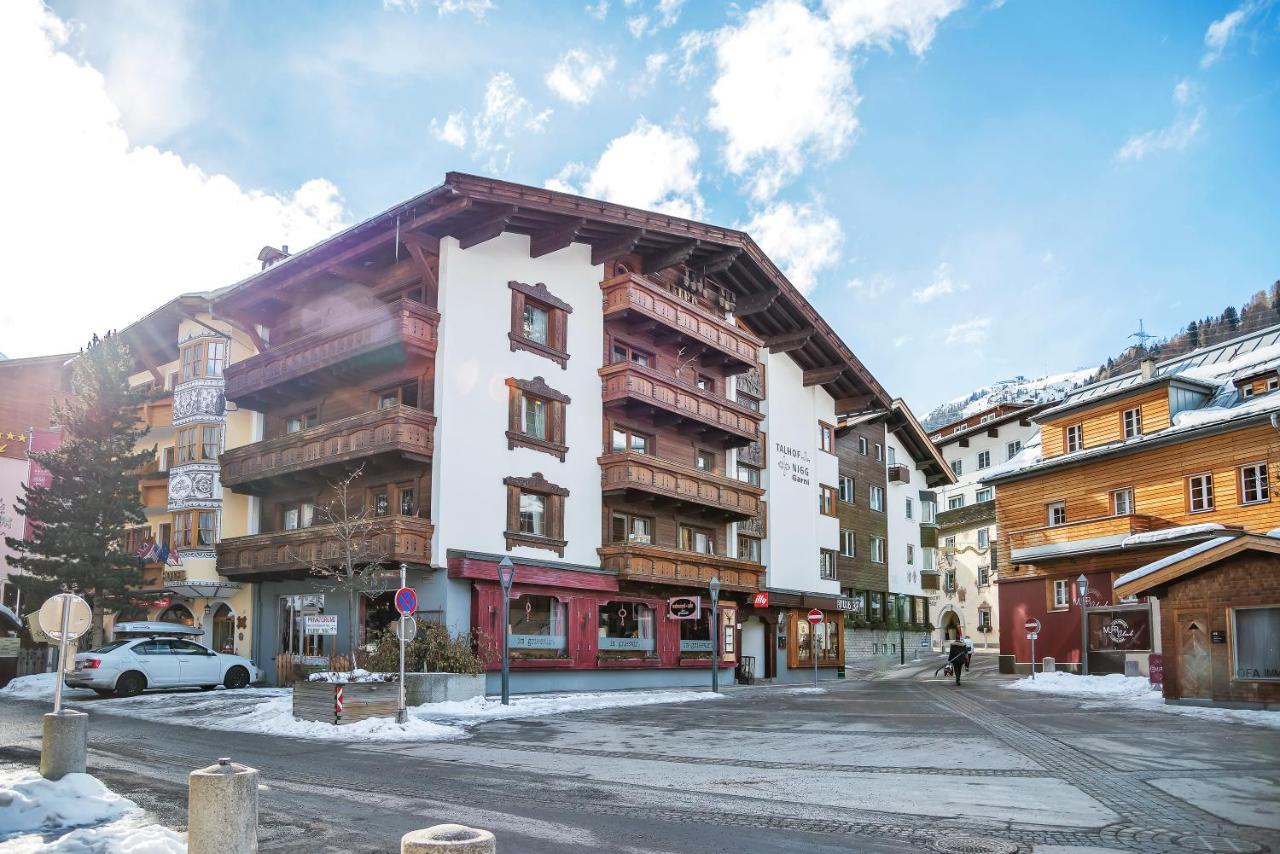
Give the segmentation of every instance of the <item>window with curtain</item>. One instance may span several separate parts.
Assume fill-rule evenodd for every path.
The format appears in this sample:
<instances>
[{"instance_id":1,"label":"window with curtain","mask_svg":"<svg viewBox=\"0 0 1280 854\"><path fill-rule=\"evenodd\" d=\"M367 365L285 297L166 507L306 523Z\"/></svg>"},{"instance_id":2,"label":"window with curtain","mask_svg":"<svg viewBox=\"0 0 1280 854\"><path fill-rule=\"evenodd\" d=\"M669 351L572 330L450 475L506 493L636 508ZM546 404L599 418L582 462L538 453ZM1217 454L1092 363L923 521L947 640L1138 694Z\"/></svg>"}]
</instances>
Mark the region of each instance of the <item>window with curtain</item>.
<instances>
[{"instance_id":1,"label":"window with curtain","mask_svg":"<svg viewBox=\"0 0 1280 854\"><path fill-rule=\"evenodd\" d=\"M562 657L567 654L566 615L566 605L554 597L525 594L513 599L509 604L510 649L514 658L549 658Z\"/></svg>"},{"instance_id":2,"label":"window with curtain","mask_svg":"<svg viewBox=\"0 0 1280 854\"><path fill-rule=\"evenodd\" d=\"M612 601L600 606L598 618L598 648L602 654L615 653L653 652L656 648L654 610L643 603L627 601Z\"/></svg>"}]
</instances>

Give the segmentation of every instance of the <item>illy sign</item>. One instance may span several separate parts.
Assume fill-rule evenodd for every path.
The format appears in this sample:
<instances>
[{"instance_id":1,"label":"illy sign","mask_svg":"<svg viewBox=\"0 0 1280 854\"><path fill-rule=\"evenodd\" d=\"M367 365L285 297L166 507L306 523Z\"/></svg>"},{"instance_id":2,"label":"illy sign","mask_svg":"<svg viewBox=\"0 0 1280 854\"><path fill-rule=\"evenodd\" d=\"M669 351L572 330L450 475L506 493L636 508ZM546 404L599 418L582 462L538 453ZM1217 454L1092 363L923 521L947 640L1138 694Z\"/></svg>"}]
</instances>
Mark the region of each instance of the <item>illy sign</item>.
<instances>
[{"instance_id":1,"label":"illy sign","mask_svg":"<svg viewBox=\"0 0 1280 854\"><path fill-rule=\"evenodd\" d=\"M752 600L752 606L755 608L765 608L769 607L769 593L766 591L762 591L754 594Z\"/></svg>"}]
</instances>

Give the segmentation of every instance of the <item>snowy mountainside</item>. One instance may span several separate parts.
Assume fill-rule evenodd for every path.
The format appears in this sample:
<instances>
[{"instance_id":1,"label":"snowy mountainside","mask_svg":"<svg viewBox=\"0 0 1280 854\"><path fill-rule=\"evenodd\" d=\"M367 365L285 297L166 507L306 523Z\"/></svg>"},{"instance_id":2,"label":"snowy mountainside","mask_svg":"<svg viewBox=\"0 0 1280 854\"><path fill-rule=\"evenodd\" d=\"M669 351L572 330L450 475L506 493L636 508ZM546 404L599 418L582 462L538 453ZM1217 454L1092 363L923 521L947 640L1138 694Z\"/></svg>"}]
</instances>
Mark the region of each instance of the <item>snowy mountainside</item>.
<instances>
[{"instance_id":1,"label":"snowy mountainside","mask_svg":"<svg viewBox=\"0 0 1280 854\"><path fill-rule=\"evenodd\" d=\"M1096 373L1096 369L1086 368L1029 379L1020 375L1013 378L994 382L936 407L921 420L924 428L929 430L968 416L1001 403L1020 402L1042 403L1061 399L1066 393L1091 381Z\"/></svg>"}]
</instances>

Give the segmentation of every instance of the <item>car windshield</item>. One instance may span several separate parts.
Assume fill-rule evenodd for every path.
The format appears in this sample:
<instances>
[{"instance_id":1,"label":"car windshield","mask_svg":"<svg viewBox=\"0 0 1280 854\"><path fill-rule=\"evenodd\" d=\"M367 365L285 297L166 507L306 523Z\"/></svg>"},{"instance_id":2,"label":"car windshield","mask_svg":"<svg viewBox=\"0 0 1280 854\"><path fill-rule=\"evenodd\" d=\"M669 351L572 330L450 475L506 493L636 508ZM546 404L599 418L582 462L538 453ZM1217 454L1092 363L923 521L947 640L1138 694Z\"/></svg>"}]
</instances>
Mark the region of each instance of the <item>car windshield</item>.
<instances>
[{"instance_id":1,"label":"car windshield","mask_svg":"<svg viewBox=\"0 0 1280 854\"><path fill-rule=\"evenodd\" d=\"M129 640L116 640L96 649L89 651L96 654L103 654L111 652L130 642Z\"/></svg>"}]
</instances>

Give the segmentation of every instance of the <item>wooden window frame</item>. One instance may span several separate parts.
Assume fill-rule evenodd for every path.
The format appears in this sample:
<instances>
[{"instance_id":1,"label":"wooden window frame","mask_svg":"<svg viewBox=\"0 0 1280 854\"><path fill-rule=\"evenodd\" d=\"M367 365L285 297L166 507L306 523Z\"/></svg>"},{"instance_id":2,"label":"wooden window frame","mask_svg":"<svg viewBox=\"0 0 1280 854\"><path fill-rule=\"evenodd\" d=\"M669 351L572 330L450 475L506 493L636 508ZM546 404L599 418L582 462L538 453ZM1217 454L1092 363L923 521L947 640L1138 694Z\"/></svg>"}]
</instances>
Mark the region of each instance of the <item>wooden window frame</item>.
<instances>
[{"instance_id":1,"label":"wooden window frame","mask_svg":"<svg viewBox=\"0 0 1280 854\"><path fill-rule=\"evenodd\" d=\"M1242 506L1252 506L1269 503L1271 499L1270 490L1270 480L1269 463L1265 459L1237 465L1237 491L1238 503ZM1265 472L1263 476L1266 485L1262 490L1263 497L1252 500L1246 500L1244 477L1245 469L1262 467Z\"/></svg>"},{"instance_id":2,"label":"wooden window frame","mask_svg":"<svg viewBox=\"0 0 1280 854\"><path fill-rule=\"evenodd\" d=\"M391 407L382 407L381 402L383 397L393 394L397 397L397 405L406 406L417 409L421 408L422 394L422 382L416 377L377 388L373 392L375 410L380 410ZM410 404L404 402L404 391L408 386L413 386L418 403Z\"/></svg>"},{"instance_id":3,"label":"wooden window frame","mask_svg":"<svg viewBox=\"0 0 1280 854\"><path fill-rule=\"evenodd\" d=\"M196 423L177 429L175 448L174 465L179 466L193 463L206 462L218 462L221 450L222 438L222 428L220 424ZM206 429L216 430L216 440L213 444L217 451L212 457L205 454L206 444L204 437ZM190 448L189 454L184 455L184 448ZM184 442L185 438L191 441Z\"/></svg>"},{"instance_id":4,"label":"wooden window frame","mask_svg":"<svg viewBox=\"0 0 1280 854\"><path fill-rule=\"evenodd\" d=\"M522 447L550 454L562 462L566 459L568 448L566 437L567 406L571 401L570 397L549 386L542 376L535 376L531 381L510 377L506 381L509 391L509 418L506 433L509 450ZM526 396L548 403L547 434L546 440L522 432L522 414L521 400Z\"/></svg>"},{"instance_id":5,"label":"wooden window frame","mask_svg":"<svg viewBox=\"0 0 1280 854\"><path fill-rule=\"evenodd\" d=\"M319 414L318 408L313 407L300 411L284 416L282 421L284 429L284 435L294 435L320 425ZM295 420L299 421L301 426L298 430L290 432L288 428L289 422ZM314 418L314 423L308 423L313 420Z\"/></svg>"},{"instance_id":6,"label":"wooden window frame","mask_svg":"<svg viewBox=\"0 0 1280 854\"><path fill-rule=\"evenodd\" d=\"M677 546L680 550L690 554L721 555L717 548L717 532L715 528L681 522L677 525ZM684 543L686 531L708 534L711 551L705 552L685 548Z\"/></svg>"},{"instance_id":7,"label":"wooden window frame","mask_svg":"<svg viewBox=\"0 0 1280 854\"><path fill-rule=\"evenodd\" d=\"M1078 423L1063 427L1063 453L1074 453L1084 449L1084 442L1083 423ZM1076 431L1076 436L1077 440L1076 447L1072 447L1071 440L1072 430Z\"/></svg>"},{"instance_id":8,"label":"wooden window frame","mask_svg":"<svg viewBox=\"0 0 1280 854\"><path fill-rule=\"evenodd\" d=\"M180 349L179 378L181 382L209 377L219 377L223 375L227 366L228 340L224 338L202 337L184 344ZM216 358L211 357L210 347L218 347ZM210 365L217 365L216 371L210 372Z\"/></svg>"},{"instance_id":9,"label":"wooden window frame","mask_svg":"<svg viewBox=\"0 0 1280 854\"><path fill-rule=\"evenodd\" d=\"M825 484L819 484L819 511L820 515L833 518L837 516L836 506L837 500L837 493L836 488Z\"/></svg>"},{"instance_id":10,"label":"wooden window frame","mask_svg":"<svg viewBox=\"0 0 1280 854\"><path fill-rule=\"evenodd\" d=\"M737 535L738 550L737 553L737 559L758 563L762 557L762 540L760 538L741 533ZM744 555L742 545L745 541L754 543L755 555Z\"/></svg>"},{"instance_id":11,"label":"wooden window frame","mask_svg":"<svg viewBox=\"0 0 1280 854\"><path fill-rule=\"evenodd\" d=\"M906 561L907 565L912 566L914 565L914 560L915 546L911 543L906 543Z\"/></svg>"},{"instance_id":12,"label":"wooden window frame","mask_svg":"<svg viewBox=\"0 0 1280 854\"><path fill-rule=\"evenodd\" d=\"M623 364L633 364L642 368L657 369L657 358L654 353L641 347L636 347L626 340L611 336L609 342L608 365ZM619 348L625 351L625 357L621 359L614 359L614 350ZM645 363L637 361L637 356L644 357Z\"/></svg>"},{"instance_id":13,"label":"wooden window frame","mask_svg":"<svg viewBox=\"0 0 1280 854\"><path fill-rule=\"evenodd\" d=\"M819 580L836 580L838 576L837 563L838 551L831 549L819 548Z\"/></svg>"},{"instance_id":14,"label":"wooden window frame","mask_svg":"<svg viewBox=\"0 0 1280 854\"><path fill-rule=\"evenodd\" d=\"M605 454L620 453L634 453L646 456L656 456L656 437L650 432L639 430L614 422L606 424ZM612 437L614 431L622 432L627 436L626 447L621 450L613 450ZM635 451L631 450L632 438L638 436L646 440L646 451Z\"/></svg>"},{"instance_id":15,"label":"wooden window frame","mask_svg":"<svg viewBox=\"0 0 1280 854\"><path fill-rule=\"evenodd\" d=\"M762 468L748 463L737 462L735 470L735 479L739 482L758 487L762 485ZM756 472L754 479L744 479L740 476L743 469Z\"/></svg>"},{"instance_id":16,"label":"wooden window frame","mask_svg":"<svg viewBox=\"0 0 1280 854\"><path fill-rule=\"evenodd\" d=\"M574 309L568 303L551 294L543 282L532 285L512 280L507 283L512 293L510 330L508 336L511 351L523 350L549 359L566 369L570 355L567 350L567 319ZM548 315L548 341L545 345L523 335L523 317L526 304L531 304L546 311Z\"/></svg>"},{"instance_id":17,"label":"wooden window frame","mask_svg":"<svg viewBox=\"0 0 1280 854\"><path fill-rule=\"evenodd\" d=\"M652 545L656 536L656 517L642 513L636 513L625 510L607 508L608 518L607 542L614 545L629 545L634 543L641 545ZM637 540L632 540L631 523L637 519L643 519L649 523L649 539L647 543ZM627 526L627 538L623 540L614 539L613 523L617 517L625 518Z\"/></svg>"},{"instance_id":18,"label":"wooden window frame","mask_svg":"<svg viewBox=\"0 0 1280 854\"><path fill-rule=\"evenodd\" d=\"M1067 524L1067 518L1065 502L1061 499L1045 503L1045 518L1046 522L1045 527L1058 527ZM1053 522L1053 511L1055 507L1060 507L1062 511L1062 520L1058 522Z\"/></svg>"},{"instance_id":19,"label":"wooden window frame","mask_svg":"<svg viewBox=\"0 0 1280 854\"><path fill-rule=\"evenodd\" d=\"M308 499L299 499L280 503L277 507L277 531L296 530L303 530L315 526L315 501ZM285 519L291 510L298 510L298 527L291 529L285 527ZM305 507L310 507L310 522L304 525L304 511Z\"/></svg>"},{"instance_id":20,"label":"wooden window frame","mask_svg":"<svg viewBox=\"0 0 1280 854\"><path fill-rule=\"evenodd\" d=\"M510 551L517 546L550 550L563 557L567 541L564 537L565 500L569 494L568 489L547 481L541 472L534 472L530 477L509 476L503 479L507 494L506 528L504 534L506 550ZM546 535L537 535L519 531L519 512L520 496L526 492L546 497Z\"/></svg>"},{"instance_id":21,"label":"wooden window frame","mask_svg":"<svg viewBox=\"0 0 1280 854\"><path fill-rule=\"evenodd\" d=\"M823 421L818 421L819 437L819 450L833 455L836 451L836 445L835 438L836 428L832 425Z\"/></svg>"},{"instance_id":22,"label":"wooden window frame","mask_svg":"<svg viewBox=\"0 0 1280 854\"><path fill-rule=\"evenodd\" d=\"M205 508L198 508L173 513L173 530L174 549L190 550L213 549L218 541L218 519L216 510ZM209 530L209 543L201 543L201 530ZM200 525L202 518L208 516L211 523L207 528ZM179 525L179 519L184 523Z\"/></svg>"},{"instance_id":23,"label":"wooden window frame","mask_svg":"<svg viewBox=\"0 0 1280 854\"><path fill-rule=\"evenodd\" d=\"M1213 512L1216 508L1216 499L1213 481L1213 473L1209 471L1190 474L1185 477L1185 500L1188 514L1195 514ZM1199 509L1194 508L1192 481L1198 478L1204 478L1207 485L1207 491L1208 505Z\"/></svg>"},{"instance_id":24,"label":"wooden window frame","mask_svg":"<svg viewBox=\"0 0 1280 854\"><path fill-rule=\"evenodd\" d=\"M693 385L698 390L711 395L718 395L717 388L717 379L711 375L699 372L695 372Z\"/></svg>"},{"instance_id":25,"label":"wooden window frame","mask_svg":"<svg viewBox=\"0 0 1280 854\"><path fill-rule=\"evenodd\" d=\"M719 456L714 450L707 448L699 448L695 447L694 454L694 468L698 471L710 475L719 475ZM710 468L704 468L700 465L704 457L710 457Z\"/></svg>"},{"instance_id":26,"label":"wooden window frame","mask_svg":"<svg viewBox=\"0 0 1280 854\"><path fill-rule=\"evenodd\" d=\"M1071 596L1073 583L1071 579L1067 578L1046 578L1046 602L1048 610L1054 612L1070 611L1071 603ZM1066 602L1062 605L1058 605L1055 593L1058 584L1063 584L1066 592Z\"/></svg>"},{"instance_id":27,"label":"wooden window frame","mask_svg":"<svg viewBox=\"0 0 1280 854\"><path fill-rule=\"evenodd\" d=\"M1133 486L1128 486L1111 490L1109 494L1111 515L1114 516L1120 516L1133 515L1136 511L1136 500ZM1117 495L1128 493L1128 504L1129 508L1127 512L1122 514L1118 512Z\"/></svg>"},{"instance_id":28,"label":"wooden window frame","mask_svg":"<svg viewBox=\"0 0 1280 854\"><path fill-rule=\"evenodd\" d=\"M1124 410L1120 414L1122 439L1127 440L1133 438L1139 437L1143 435L1142 424L1142 414L1141 405ZM1133 415L1133 421L1135 428L1133 433L1129 432L1130 420L1129 415Z\"/></svg>"}]
</instances>

